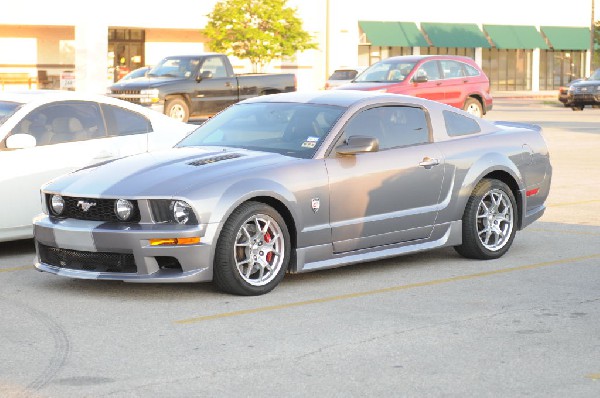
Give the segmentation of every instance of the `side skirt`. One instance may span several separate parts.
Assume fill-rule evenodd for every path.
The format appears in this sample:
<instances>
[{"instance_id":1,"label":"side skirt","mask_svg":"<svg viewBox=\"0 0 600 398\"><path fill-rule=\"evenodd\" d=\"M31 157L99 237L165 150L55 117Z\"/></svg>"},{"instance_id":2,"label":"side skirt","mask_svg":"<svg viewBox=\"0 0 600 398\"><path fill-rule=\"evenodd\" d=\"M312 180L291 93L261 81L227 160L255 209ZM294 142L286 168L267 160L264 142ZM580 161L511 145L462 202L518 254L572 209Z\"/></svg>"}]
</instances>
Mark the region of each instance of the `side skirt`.
<instances>
[{"instance_id":1,"label":"side skirt","mask_svg":"<svg viewBox=\"0 0 600 398\"><path fill-rule=\"evenodd\" d=\"M435 226L431 235L428 239L424 239L376 247L338 254L333 254L332 245L329 244L297 249L296 268L290 272L298 273L307 272L323 269L333 268L356 263L371 261L439 248L443 247L460 245L462 242L462 221L460 220Z\"/></svg>"}]
</instances>

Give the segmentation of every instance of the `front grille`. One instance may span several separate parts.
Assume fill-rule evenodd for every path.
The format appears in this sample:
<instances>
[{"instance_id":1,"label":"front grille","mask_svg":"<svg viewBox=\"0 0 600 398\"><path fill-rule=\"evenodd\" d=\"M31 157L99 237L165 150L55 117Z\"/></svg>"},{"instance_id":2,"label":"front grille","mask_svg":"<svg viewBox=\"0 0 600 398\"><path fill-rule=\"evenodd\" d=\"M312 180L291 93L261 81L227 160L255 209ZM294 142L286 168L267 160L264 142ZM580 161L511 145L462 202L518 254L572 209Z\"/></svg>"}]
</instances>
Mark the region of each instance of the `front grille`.
<instances>
[{"instance_id":1,"label":"front grille","mask_svg":"<svg viewBox=\"0 0 600 398\"><path fill-rule=\"evenodd\" d=\"M578 94L574 95L574 99L578 100L579 101L593 101L595 100L595 96L592 94L582 94L576 93Z\"/></svg>"},{"instance_id":2,"label":"front grille","mask_svg":"<svg viewBox=\"0 0 600 398\"><path fill-rule=\"evenodd\" d=\"M92 221L115 222L121 222L115 214L114 207L116 199L104 199L73 197L67 197L63 197L65 204L63 212L59 217L62 218L68 218ZM132 201L134 207L132 217L126 222L140 222L140 215L137 201ZM49 203L52 195L47 194L47 203Z\"/></svg>"},{"instance_id":3,"label":"front grille","mask_svg":"<svg viewBox=\"0 0 600 398\"><path fill-rule=\"evenodd\" d=\"M141 95L140 90L118 90L115 89L111 90L111 96L134 103L139 104L141 103L140 98Z\"/></svg>"},{"instance_id":4,"label":"front grille","mask_svg":"<svg viewBox=\"0 0 600 398\"><path fill-rule=\"evenodd\" d=\"M137 268L133 254L128 254L105 252L91 252L57 248L48 246L38 243L38 249L41 262L47 264L57 267L66 269L96 272L137 273Z\"/></svg>"}]
</instances>

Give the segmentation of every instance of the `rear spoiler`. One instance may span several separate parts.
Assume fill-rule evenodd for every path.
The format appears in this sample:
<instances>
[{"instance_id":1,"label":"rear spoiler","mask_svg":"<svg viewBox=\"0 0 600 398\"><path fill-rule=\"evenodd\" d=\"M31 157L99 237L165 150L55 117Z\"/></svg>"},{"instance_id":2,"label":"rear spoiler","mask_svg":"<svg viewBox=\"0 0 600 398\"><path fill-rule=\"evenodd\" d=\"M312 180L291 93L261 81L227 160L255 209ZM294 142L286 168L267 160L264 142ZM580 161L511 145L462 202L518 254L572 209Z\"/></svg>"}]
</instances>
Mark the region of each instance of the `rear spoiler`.
<instances>
[{"instance_id":1,"label":"rear spoiler","mask_svg":"<svg viewBox=\"0 0 600 398\"><path fill-rule=\"evenodd\" d=\"M534 124L517 122L503 121L494 121L493 124L497 126L507 128L524 129L528 129L540 132L542 129L542 127L538 125Z\"/></svg>"}]
</instances>

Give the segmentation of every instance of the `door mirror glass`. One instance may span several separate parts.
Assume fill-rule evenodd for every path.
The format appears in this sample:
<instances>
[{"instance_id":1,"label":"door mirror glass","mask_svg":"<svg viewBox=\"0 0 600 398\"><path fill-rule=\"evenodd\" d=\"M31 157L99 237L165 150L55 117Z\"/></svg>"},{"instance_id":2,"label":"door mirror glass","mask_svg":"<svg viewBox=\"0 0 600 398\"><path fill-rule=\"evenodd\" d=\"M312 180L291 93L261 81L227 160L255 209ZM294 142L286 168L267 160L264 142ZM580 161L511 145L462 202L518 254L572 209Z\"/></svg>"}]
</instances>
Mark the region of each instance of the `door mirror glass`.
<instances>
[{"instance_id":1,"label":"door mirror glass","mask_svg":"<svg viewBox=\"0 0 600 398\"><path fill-rule=\"evenodd\" d=\"M31 135L27 134L15 134L8 137L6 141L6 147L9 149L18 149L31 148L36 146L36 138Z\"/></svg>"},{"instance_id":2,"label":"door mirror glass","mask_svg":"<svg viewBox=\"0 0 600 398\"><path fill-rule=\"evenodd\" d=\"M204 72L203 70L199 76L198 81L200 81L204 79L208 79L212 78L213 75L211 71L205 70Z\"/></svg>"},{"instance_id":3,"label":"door mirror glass","mask_svg":"<svg viewBox=\"0 0 600 398\"><path fill-rule=\"evenodd\" d=\"M417 83L424 83L428 81L428 78L427 73L425 70L421 69L417 71L417 73L413 79L414 82Z\"/></svg>"}]
</instances>

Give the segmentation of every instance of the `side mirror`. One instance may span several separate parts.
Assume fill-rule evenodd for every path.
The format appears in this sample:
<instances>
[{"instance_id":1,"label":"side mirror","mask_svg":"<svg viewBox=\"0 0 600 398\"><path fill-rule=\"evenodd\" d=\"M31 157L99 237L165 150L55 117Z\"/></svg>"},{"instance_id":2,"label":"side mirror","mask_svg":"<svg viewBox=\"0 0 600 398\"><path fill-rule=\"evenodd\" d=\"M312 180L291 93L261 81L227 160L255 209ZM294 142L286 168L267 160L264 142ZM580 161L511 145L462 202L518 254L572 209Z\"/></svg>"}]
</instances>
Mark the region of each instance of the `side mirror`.
<instances>
[{"instance_id":1,"label":"side mirror","mask_svg":"<svg viewBox=\"0 0 600 398\"><path fill-rule=\"evenodd\" d=\"M27 134L15 134L10 136L6 140L6 147L9 149L20 149L36 147L36 139L34 136Z\"/></svg>"},{"instance_id":2,"label":"side mirror","mask_svg":"<svg viewBox=\"0 0 600 398\"><path fill-rule=\"evenodd\" d=\"M428 78L426 74L422 74L419 73L413 78L413 82L418 83L424 83L428 81Z\"/></svg>"},{"instance_id":3,"label":"side mirror","mask_svg":"<svg viewBox=\"0 0 600 398\"><path fill-rule=\"evenodd\" d=\"M204 79L208 79L212 78L212 74L213 75L211 71L204 71L198 76L197 81L199 82Z\"/></svg>"},{"instance_id":4,"label":"side mirror","mask_svg":"<svg viewBox=\"0 0 600 398\"><path fill-rule=\"evenodd\" d=\"M379 150L379 143L377 139L373 137L365 136L350 136L345 143L337 147L336 148L336 153L343 155L353 155L358 153L369 152L375 152Z\"/></svg>"}]
</instances>

